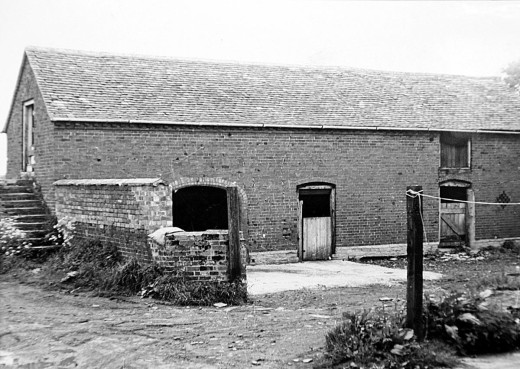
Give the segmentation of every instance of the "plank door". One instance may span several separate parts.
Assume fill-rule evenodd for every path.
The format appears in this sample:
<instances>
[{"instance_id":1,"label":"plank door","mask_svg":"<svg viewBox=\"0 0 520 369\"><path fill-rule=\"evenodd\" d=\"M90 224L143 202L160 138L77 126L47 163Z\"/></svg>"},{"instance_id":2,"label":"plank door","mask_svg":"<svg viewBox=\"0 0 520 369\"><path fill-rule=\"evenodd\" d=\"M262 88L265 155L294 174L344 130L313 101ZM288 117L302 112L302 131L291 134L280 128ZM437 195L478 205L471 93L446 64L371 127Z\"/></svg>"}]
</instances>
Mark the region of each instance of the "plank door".
<instances>
[{"instance_id":1,"label":"plank door","mask_svg":"<svg viewBox=\"0 0 520 369\"><path fill-rule=\"evenodd\" d=\"M451 243L456 244L465 243L467 231L466 222L466 203L450 202L445 203L441 203L440 214L440 218L441 222L440 227L440 237L442 243Z\"/></svg>"},{"instance_id":2,"label":"plank door","mask_svg":"<svg viewBox=\"0 0 520 369\"><path fill-rule=\"evenodd\" d=\"M331 254L332 237L331 230L331 217L311 217L307 218L303 218L303 260L327 260Z\"/></svg>"},{"instance_id":3,"label":"plank door","mask_svg":"<svg viewBox=\"0 0 520 369\"><path fill-rule=\"evenodd\" d=\"M34 144L34 106L32 100L25 103L24 104L22 127L22 172L32 172L34 169L34 155L35 151Z\"/></svg>"},{"instance_id":4,"label":"plank door","mask_svg":"<svg viewBox=\"0 0 520 369\"><path fill-rule=\"evenodd\" d=\"M319 260L328 260L331 256L333 252L334 222L334 210L335 204L334 197L334 189L326 185L313 185L304 187L299 189L299 205L298 209L299 223L299 249L300 261Z\"/></svg>"}]
</instances>

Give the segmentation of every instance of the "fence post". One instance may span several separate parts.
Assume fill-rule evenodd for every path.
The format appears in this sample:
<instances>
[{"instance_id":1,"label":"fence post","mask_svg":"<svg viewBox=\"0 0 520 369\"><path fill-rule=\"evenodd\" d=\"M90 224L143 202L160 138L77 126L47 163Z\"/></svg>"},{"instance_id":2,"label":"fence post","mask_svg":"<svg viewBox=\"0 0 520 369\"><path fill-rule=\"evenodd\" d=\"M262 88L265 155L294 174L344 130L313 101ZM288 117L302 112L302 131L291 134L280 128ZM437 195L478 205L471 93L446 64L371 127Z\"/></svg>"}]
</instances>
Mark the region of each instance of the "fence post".
<instances>
[{"instance_id":1,"label":"fence post","mask_svg":"<svg viewBox=\"0 0 520 369\"><path fill-rule=\"evenodd\" d=\"M467 202L468 200L467 209L467 225L468 223L467 231L468 245L472 251L476 251L475 238L475 194L473 189L467 188Z\"/></svg>"},{"instance_id":2,"label":"fence post","mask_svg":"<svg viewBox=\"0 0 520 369\"><path fill-rule=\"evenodd\" d=\"M228 271L229 281L232 282L242 276L241 250L240 239L240 206L238 192L238 187L227 187L227 194L228 216L228 261Z\"/></svg>"},{"instance_id":3,"label":"fence post","mask_svg":"<svg viewBox=\"0 0 520 369\"><path fill-rule=\"evenodd\" d=\"M422 186L408 186L406 199L407 209L407 260L408 264L407 271L407 304L406 327L413 329L416 336L419 341L423 340L424 334L422 318L423 308L422 304L423 292L423 237L422 202L420 196L409 193L409 190L422 193Z\"/></svg>"}]
</instances>

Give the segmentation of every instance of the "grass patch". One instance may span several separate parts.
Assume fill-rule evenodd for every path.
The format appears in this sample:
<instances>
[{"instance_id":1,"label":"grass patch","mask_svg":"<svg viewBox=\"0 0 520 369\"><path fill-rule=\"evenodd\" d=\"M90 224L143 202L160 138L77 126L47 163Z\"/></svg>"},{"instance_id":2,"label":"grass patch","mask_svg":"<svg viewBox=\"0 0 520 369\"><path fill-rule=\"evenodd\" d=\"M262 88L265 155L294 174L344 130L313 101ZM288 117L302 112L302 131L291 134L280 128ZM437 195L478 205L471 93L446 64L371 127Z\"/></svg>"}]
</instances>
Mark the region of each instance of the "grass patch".
<instances>
[{"instance_id":1,"label":"grass patch","mask_svg":"<svg viewBox=\"0 0 520 369\"><path fill-rule=\"evenodd\" d=\"M188 280L181 276L168 273L155 264L147 265L141 263L135 259L124 260L115 245L97 240L75 240L48 254L45 260L34 261L29 258L15 255L7 257L1 256L2 273L9 273L16 275L17 279L28 281L33 275L31 270L39 269L37 280L43 284L65 289L90 291L97 295L109 296L114 295L132 295L139 294L143 297L147 297L169 301L177 305L188 305L207 306L219 302L234 305L245 303L247 299L247 287L245 281L227 282L205 281L194 281Z\"/></svg>"},{"instance_id":2,"label":"grass patch","mask_svg":"<svg viewBox=\"0 0 520 369\"><path fill-rule=\"evenodd\" d=\"M520 290L520 246L518 243L511 240L507 240L499 247L489 247L482 249L479 253L487 256L487 259L501 260L503 262L501 270L497 271L492 274L486 275L476 278L472 284L476 290L482 290L488 288L496 290Z\"/></svg>"},{"instance_id":3,"label":"grass patch","mask_svg":"<svg viewBox=\"0 0 520 369\"><path fill-rule=\"evenodd\" d=\"M146 293L155 298L174 302L177 305L189 305L208 306L220 301L229 305L239 305L247 302L247 286L245 282L240 280L232 282L194 281L187 280L183 277L172 275L161 275L153 284L149 286Z\"/></svg>"},{"instance_id":4,"label":"grass patch","mask_svg":"<svg viewBox=\"0 0 520 369\"><path fill-rule=\"evenodd\" d=\"M316 368L338 368L342 367L359 368L452 368L460 363L459 356L508 352L520 349L520 321L516 312L502 311L488 301L491 291L485 291L479 294L450 293L438 300L427 299L424 305L425 341L420 343L416 341L412 330L404 328L404 317L397 307L392 311L386 311L381 308L355 313L345 313L342 322L326 335L326 353Z\"/></svg>"},{"instance_id":5,"label":"grass patch","mask_svg":"<svg viewBox=\"0 0 520 369\"><path fill-rule=\"evenodd\" d=\"M317 363L316 368L408 368L443 367L450 368L456 366L459 362L453 349L442 342L435 340L426 341L422 343L417 343L412 330L403 328L404 319L402 314L397 311L387 312L380 308L359 313L345 313L342 322L326 335L326 355Z\"/></svg>"}]
</instances>

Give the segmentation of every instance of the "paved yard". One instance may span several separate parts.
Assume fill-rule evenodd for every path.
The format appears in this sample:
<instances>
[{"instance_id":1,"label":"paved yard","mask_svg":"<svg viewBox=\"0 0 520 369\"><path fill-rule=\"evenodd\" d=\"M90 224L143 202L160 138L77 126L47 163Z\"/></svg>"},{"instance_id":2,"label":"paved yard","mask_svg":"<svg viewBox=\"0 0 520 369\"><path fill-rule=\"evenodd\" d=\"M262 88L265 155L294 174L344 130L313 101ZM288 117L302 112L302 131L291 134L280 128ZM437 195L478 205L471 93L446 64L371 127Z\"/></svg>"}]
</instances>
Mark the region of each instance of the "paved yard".
<instances>
[{"instance_id":1,"label":"paved yard","mask_svg":"<svg viewBox=\"0 0 520 369\"><path fill-rule=\"evenodd\" d=\"M376 284L393 285L407 280L407 271L403 269L394 269L373 265L344 261L333 260L287 264L247 266L248 292L252 295L271 293L305 288L334 287L359 287ZM433 280L442 278L442 274L431 272L424 272L424 280Z\"/></svg>"}]
</instances>

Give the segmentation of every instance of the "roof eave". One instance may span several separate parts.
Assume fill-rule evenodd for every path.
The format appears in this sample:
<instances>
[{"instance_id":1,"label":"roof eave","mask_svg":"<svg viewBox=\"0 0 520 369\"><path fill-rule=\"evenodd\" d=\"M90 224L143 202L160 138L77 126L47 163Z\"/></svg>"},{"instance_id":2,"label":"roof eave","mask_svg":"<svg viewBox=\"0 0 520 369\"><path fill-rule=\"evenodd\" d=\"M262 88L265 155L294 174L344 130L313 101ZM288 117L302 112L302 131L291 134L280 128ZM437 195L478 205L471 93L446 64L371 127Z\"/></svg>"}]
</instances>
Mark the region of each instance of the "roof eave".
<instances>
[{"instance_id":1,"label":"roof eave","mask_svg":"<svg viewBox=\"0 0 520 369\"><path fill-rule=\"evenodd\" d=\"M23 57L21 65L19 69L18 76L14 92L6 120L3 128L0 132L1 133L7 133L7 131L12 113L13 111L16 98L22 76L26 63L28 63L28 59L26 51L24 49Z\"/></svg>"},{"instance_id":2,"label":"roof eave","mask_svg":"<svg viewBox=\"0 0 520 369\"><path fill-rule=\"evenodd\" d=\"M256 128L298 129L335 130L367 130L386 131L445 132L480 133L495 134L520 134L520 130L462 129L429 128L425 127L395 127L373 126L349 126L327 125L305 125L283 124L247 123L203 122L187 122L171 121L139 120L114 119L80 118L58 117L51 119L54 123L87 123L138 124L174 125L179 126L195 126L218 127Z\"/></svg>"}]
</instances>

